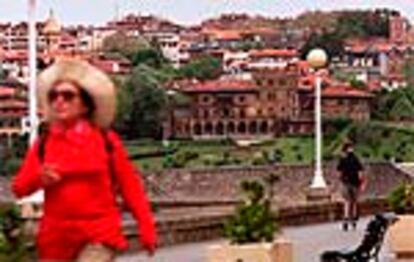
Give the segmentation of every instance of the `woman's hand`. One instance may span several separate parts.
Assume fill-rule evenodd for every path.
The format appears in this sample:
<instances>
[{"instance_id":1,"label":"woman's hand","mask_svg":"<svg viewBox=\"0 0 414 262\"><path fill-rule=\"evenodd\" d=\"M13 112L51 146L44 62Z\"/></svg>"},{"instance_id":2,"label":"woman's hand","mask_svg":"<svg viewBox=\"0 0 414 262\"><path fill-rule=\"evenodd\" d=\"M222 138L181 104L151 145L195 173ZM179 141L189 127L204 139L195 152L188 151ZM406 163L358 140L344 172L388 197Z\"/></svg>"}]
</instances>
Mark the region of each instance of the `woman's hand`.
<instances>
[{"instance_id":1,"label":"woman's hand","mask_svg":"<svg viewBox=\"0 0 414 262\"><path fill-rule=\"evenodd\" d=\"M47 164L43 166L41 174L41 178L42 184L44 187L48 187L54 185L59 182L62 179L60 175L56 172L54 167L51 165L47 165Z\"/></svg>"}]
</instances>

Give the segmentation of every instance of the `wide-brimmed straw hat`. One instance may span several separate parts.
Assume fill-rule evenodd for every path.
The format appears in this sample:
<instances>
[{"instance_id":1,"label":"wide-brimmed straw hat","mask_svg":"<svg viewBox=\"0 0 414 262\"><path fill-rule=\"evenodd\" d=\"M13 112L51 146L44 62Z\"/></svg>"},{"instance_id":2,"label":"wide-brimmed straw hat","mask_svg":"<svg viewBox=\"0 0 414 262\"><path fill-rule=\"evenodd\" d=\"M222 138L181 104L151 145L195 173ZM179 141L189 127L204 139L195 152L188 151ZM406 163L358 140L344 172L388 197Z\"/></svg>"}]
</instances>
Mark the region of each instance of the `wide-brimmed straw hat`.
<instances>
[{"instance_id":1,"label":"wide-brimmed straw hat","mask_svg":"<svg viewBox=\"0 0 414 262\"><path fill-rule=\"evenodd\" d=\"M91 120L98 126L102 128L108 128L112 122L115 115L116 107L116 100L115 87L113 83L107 75L87 62L71 58L57 59L57 61L38 75L37 93L41 109L47 122L51 121L52 117L52 110L47 98L50 91L57 82L67 81L76 83L90 95L94 102L96 107Z\"/></svg>"}]
</instances>

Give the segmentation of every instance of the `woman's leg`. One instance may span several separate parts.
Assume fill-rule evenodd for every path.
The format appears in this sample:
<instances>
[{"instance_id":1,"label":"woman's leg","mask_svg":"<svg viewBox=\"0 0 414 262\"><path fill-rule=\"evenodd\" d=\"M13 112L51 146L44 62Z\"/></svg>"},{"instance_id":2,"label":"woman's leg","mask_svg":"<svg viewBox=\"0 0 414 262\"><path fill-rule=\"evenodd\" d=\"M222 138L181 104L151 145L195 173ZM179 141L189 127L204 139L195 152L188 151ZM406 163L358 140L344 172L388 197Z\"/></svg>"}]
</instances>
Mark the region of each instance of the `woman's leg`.
<instances>
[{"instance_id":1,"label":"woman's leg","mask_svg":"<svg viewBox=\"0 0 414 262\"><path fill-rule=\"evenodd\" d=\"M104 245L100 244L89 244L83 249L78 258L76 261L79 262L113 262L115 258L115 251L112 249Z\"/></svg>"}]
</instances>

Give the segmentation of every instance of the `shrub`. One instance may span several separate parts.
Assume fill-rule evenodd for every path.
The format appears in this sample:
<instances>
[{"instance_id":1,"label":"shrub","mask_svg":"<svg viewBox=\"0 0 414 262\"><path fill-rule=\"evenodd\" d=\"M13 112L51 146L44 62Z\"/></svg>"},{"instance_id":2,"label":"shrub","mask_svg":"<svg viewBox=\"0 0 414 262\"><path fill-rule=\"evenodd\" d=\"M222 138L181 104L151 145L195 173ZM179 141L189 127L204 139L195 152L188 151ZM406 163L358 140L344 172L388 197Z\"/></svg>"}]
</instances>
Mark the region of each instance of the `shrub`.
<instances>
[{"instance_id":1,"label":"shrub","mask_svg":"<svg viewBox=\"0 0 414 262\"><path fill-rule=\"evenodd\" d=\"M21 159L17 158L8 158L10 159L6 159L2 167L2 173L7 176L11 176L15 174L18 170L21 164Z\"/></svg>"},{"instance_id":2,"label":"shrub","mask_svg":"<svg viewBox=\"0 0 414 262\"><path fill-rule=\"evenodd\" d=\"M405 214L409 213L413 214L414 212L414 183L410 182L404 182L393 188L393 189L387 197L387 201L393 211L398 214Z\"/></svg>"},{"instance_id":3,"label":"shrub","mask_svg":"<svg viewBox=\"0 0 414 262\"><path fill-rule=\"evenodd\" d=\"M275 215L271 212L269 199L265 199L265 194L263 185L256 181L243 181L241 184L241 188L246 198L242 204L237 208L236 213L225 225L225 236L230 239L231 243L235 243L239 244L260 242L265 241L269 242L273 241L274 233L279 229L275 220Z\"/></svg>"},{"instance_id":4,"label":"shrub","mask_svg":"<svg viewBox=\"0 0 414 262\"><path fill-rule=\"evenodd\" d=\"M267 164L267 160L265 156L264 157L263 152L257 152L253 154L252 161L252 165L256 165L255 166L259 165L263 165Z\"/></svg>"},{"instance_id":5,"label":"shrub","mask_svg":"<svg viewBox=\"0 0 414 262\"><path fill-rule=\"evenodd\" d=\"M27 244L29 235L28 237L24 230L24 221L21 217L19 208L15 205L10 203L2 203L0 206L0 261L17 262L26 262L33 261L34 252L30 250Z\"/></svg>"},{"instance_id":6,"label":"shrub","mask_svg":"<svg viewBox=\"0 0 414 262\"><path fill-rule=\"evenodd\" d=\"M177 168L181 168L185 167L188 162L199 157L199 155L197 152L189 151L181 151L172 157L171 166L172 167Z\"/></svg>"},{"instance_id":7,"label":"shrub","mask_svg":"<svg viewBox=\"0 0 414 262\"><path fill-rule=\"evenodd\" d=\"M273 160L275 163L282 162L284 156L283 151L277 148L275 150L274 148L273 155Z\"/></svg>"}]
</instances>

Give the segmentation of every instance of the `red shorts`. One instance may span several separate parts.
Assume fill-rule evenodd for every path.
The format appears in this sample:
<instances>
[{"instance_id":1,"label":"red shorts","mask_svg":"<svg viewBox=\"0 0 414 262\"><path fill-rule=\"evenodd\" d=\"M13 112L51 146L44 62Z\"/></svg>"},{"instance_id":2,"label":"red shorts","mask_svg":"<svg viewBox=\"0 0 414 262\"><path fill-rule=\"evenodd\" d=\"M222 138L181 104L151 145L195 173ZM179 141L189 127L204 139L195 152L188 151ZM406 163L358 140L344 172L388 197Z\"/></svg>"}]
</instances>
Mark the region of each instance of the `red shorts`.
<instances>
[{"instance_id":1,"label":"red shorts","mask_svg":"<svg viewBox=\"0 0 414 262\"><path fill-rule=\"evenodd\" d=\"M117 250L123 250L127 248L127 242L125 238L122 234L120 221L117 221L113 218L85 219L43 219L40 225L37 240L38 255L40 260L65 261L75 260L83 248L88 244L92 244L99 243Z\"/></svg>"}]
</instances>

